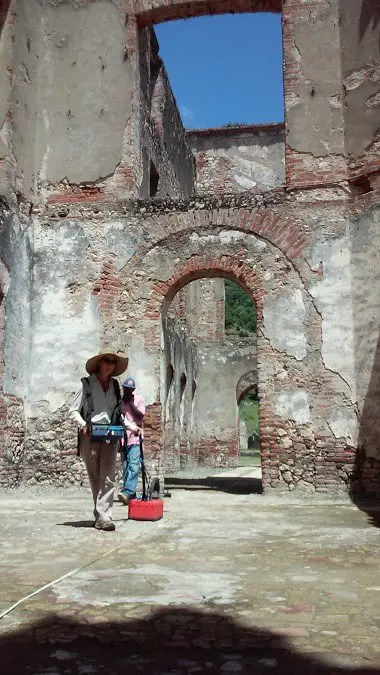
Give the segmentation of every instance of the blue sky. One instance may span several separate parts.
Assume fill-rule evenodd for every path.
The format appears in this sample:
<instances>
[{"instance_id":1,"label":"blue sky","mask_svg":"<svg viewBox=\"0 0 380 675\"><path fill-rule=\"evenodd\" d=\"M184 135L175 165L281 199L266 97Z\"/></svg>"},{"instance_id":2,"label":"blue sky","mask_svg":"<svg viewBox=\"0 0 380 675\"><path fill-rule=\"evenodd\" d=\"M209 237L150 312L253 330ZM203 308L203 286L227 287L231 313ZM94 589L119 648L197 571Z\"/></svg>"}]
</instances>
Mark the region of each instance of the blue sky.
<instances>
[{"instance_id":1,"label":"blue sky","mask_svg":"<svg viewBox=\"0 0 380 675\"><path fill-rule=\"evenodd\" d=\"M264 13L253 13L204 17L168 22L154 26L160 46L160 54L166 66L170 81L186 128L214 127L233 122L252 124L283 121L283 101L281 23L280 15Z\"/></svg>"}]
</instances>

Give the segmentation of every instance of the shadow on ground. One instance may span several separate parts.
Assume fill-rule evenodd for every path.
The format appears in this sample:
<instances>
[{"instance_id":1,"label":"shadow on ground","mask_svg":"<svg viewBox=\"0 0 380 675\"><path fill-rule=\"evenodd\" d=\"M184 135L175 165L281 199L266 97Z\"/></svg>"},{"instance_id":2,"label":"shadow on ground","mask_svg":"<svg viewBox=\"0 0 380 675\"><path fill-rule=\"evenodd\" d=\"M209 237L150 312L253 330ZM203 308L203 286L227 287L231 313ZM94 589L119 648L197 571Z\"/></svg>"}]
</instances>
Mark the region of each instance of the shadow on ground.
<instances>
[{"instance_id":1,"label":"shadow on ground","mask_svg":"<svg viewBox=\"0 0 380 675\"><path fill-rule=\"evenodd\" d=\"M201 478L189 478L177 477L169 477L165 479L165 486L171 490L175 489L188 490L193 490L206 489L224 492L232 494L239 494L243 495L252 494L263 494L262 480L257 478L237 477L219 477L217 476Z\"/></svg>"},{"instance_id":2,"label":"shadow on ground","mask_svg":"<svg viewBox=\"0 0 380 675\"><path fill-rule=\"evenodd\" d=\"M81 623L69 616L48 615L43 621L27 626L0 638L0 648L2 672L35 675L39 673L69 674L98 673L118 673L152 675L194 673L236 673L261 675L271 673L280 673L284 675L373 675L380 673L379 669L329 665L317 655L303 655L295 650L285 636L254 628L246 628L219 612L176 608L159 609L146 620L137 619L112 623L105 622ZM344 656L350 664L349 648ZM123 610L120 606L121 618Z\"/></svg>"},{"instance_id":3,"label":"shadow on ground","mask_svg":"<svg viewBox=\"0 0 380 675\"><path fill-rule=\"evenodd\" d=\"M63 526L67 526L75 528L93 528L94 526L94 520L81 520L79 521L66 521L62 523L58 523L58 525Z\"/></svg>"},{"instance_id":4,"label":"shadow on ground","mask_svg":"<svg viewBox=\"0 0 380 675\"><path fill-rule=\"evenodd\" d=\"M380 507L379 500L375 500L373 497L369 497L353 495L351 498L356 507L361 511L365 512L367 516L368 523L374 527L380 528Z\"/></svg>"}]
</instances>

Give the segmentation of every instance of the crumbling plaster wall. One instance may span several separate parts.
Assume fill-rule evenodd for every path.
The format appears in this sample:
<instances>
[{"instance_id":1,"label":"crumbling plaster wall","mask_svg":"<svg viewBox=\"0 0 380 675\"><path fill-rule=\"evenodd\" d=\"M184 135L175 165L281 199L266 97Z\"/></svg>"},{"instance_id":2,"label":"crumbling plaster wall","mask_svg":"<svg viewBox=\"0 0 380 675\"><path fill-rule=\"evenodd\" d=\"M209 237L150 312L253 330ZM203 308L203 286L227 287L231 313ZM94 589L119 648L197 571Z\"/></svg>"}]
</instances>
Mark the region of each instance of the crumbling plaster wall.
<instances>
[{"instance_id":1,"label":"crumbling plaster wall","mask_svg":"<svg viewBox=\"0 0 380 675\"><path fill-rule=\"evenodd\" d=\"M185 286L187 315L188 316L187 329L192 340L196 342L200 341L217 342L224 339L225 333L225 298L224 279L220 278L215 278L211 279L201 279L193 282Z\"/></svg>"},{"instance_id":2,"label":"crumbling plaster wall","mask_svg":"<svg viewBox=\"0 0 380 675\"><path fill-rule=\"evenodd\" d=\"M32 247L27 227L28 218L15 216L7 206L1 203L0 208L0 376L0 485L13 486L17 484L23 472L25 420L25 402L27 395L29 379L29 348L31 337L30 292L30 281L32 257Z\"/></svg>"},{"instance_id":3,"label":"crumbling plaster wall","mask_svg":"<svg viewBox=\"0 0 380 675\"><path fill-rule=\"evenodd\" d=\"M189 196L194 193L195 185L195 162L192 153L182 122L181 118L170 84L164 64L162 63L155 84L152 95L152 115L157 132L160 134L162 143L168 156L170 164L173 168L179 185L181 187L180 196Z\"/></svg>"},{"instance_id":4,"label":"crumbling plaster wall","mask_svg":"<svg viewBox=\"0 0 380 675\"><path fill-rule=\"evenodd\" d=\"M330 427L332 401L344 411L349 420L352 416L348 385L339 375L326 367L322 359L321 321L312 297L299 277L282 257L265 242L242 232L225 231L220 225L211 231L200 230L173 239L172 243L167 242L156 250L152 249L145 259L144 266L146 275L157 280L156 286L164 285L178 267L178 251L186 251L186 258L192 266L195 254L208 259L210 250L214 261L229 255L235 255L256 271L264 287L262 334L258 336L258 372L260 392L264 392L262 426L264 478L267 484L277 485L283 482L294 486L299 483L304 488L330 489L332 484L347 481L346 467L352 460L354 443L342 436L336 439ZM325 469L331 454L333 475L326 475ZM142 324L142 332L152 334L152 322L148 319L149 329ZM310 273L309 282L320 279L317 270ZM288 322L282 318L289 313L294 318ZM286 332L286 337L279 342L278 333ZM279 317L279 307L284 309ZM340 456L339 468L336 456ZM328 323L324 328L328 333ZM337 479L338 468L341 473Z\"/></svg>"},{"instance_id":5,"label":"crumbling plaster wall","mask_svg":"<svg viewBox=\"0 0 380 675\"><path fill-rule=\"evenodd\" d=\"M377 206L363 213L359 217L351 219L349 231L350 241L350 260L352 299L352 320L353 330L352 349L354 357L355 396L359 413L360 424L357 437L356 474L352 487L353 491L380 494L380 488L380 302L377 290L379 286L380 227L380 208Z\"/></svg>"},{"instance_id":6,"label":"crumbling plaster wall","mask_svg":"<svg viewBox=\"0 0 380 675\"><path fill-rule=\"evenodd\" d=\"M25 396L26 412L29 430L25 444L29 460L25 466L24 479L30 482L45 480L58 483L64 475L66 481L73 482L84 479L82 465L71 456L75 450L75 426L66 418L72 397L85 373L84 365L89 355L97 352L106 343L129 353L130 371L136 378L148 404L156 400L159 381L152 373L152 358L145 353L138 334L129 337L129 342L124 341L124 336L112 331L112 313L118 291L117 274L136 252L136 243L140 234L138 226L131 224L125 232L125 221L112 218L101 225L102 237L94 223L59 218L56 222L34 222L34 242L31 309L31 324L32 336L28 367L29 374L28 389ZM51 420L53 428L46 426L46 418Z\"/></svg>"},{"instance_id":7,"label":"crumbling plaster wall","mask_svg":"<svg viewBox=\"0 0 380 675\"><path fill-rule=\"evenodd\" d=\"M380 128L380 11L378 3L365 0L340 0L341 29L342 72L345 100L344 112L345 116L346 138L346 148L351 160L351 168L363 171L364 167L371 168L370 163L379 169ZM367 150L366 156L362 155Z\"/></svg>"},{"instance_id":8,"label":"crumbling plaster wall","mask_svg":"<svg viewBox=\"0 0 380 675\"><path fill-rule=\"evenodd\" d=\"M16 179L18 190L31 199L39 187L66 182L76 184L103 180L114 174L122 159L124 132L131 113L132 74L130 64L123 56L125 47L125 32L118 1L98 0L84 4L80 2L55 2L47 0L17 0L17 17L15 28L13 91L13 146L17 164Z\"/></svg>"},{"instance_id":9,"label":"crumbling plaster wall","mask_svg":"<svg viewBox=\"0 0 380 675\"><path fill-rule=\"evenodd\" d=\"M302 153L309 153L317 157L344 154L344 128L343 121L340 50L339 29L339 19L336 2L320 2L318 3L305 3L303 9L299 9L298 21L295 25L295 48L301 71L301 75L296 95L292 91L292 99L287 101L287 124L289 129L288 144L294 149Z\"/></svg>"},{"instance_id":10,"label":"crumbling plaster wall","mask_svg":"<svg viewBox=\"0 0 380 675\"><path fill-rule=\"evenodd\" d=\"M285 179L285 154L284 131L283 124L273 125L226 127L218 129L198 130L187 131L187 136L196 158L197 174L197 192L202 193L232 193L250 190L257 191L263 191L284 186Z\"/></svg>"},{"instance_id":11,"label":"crumbling plaster wall","mask_svg":"<svg viewBox=\"0 0 380 675\"><path fill-rule=\"evenodd\" d=\"M349 75L356 69L349 48L342 58L338 45L346 19L337 0L285 0L283 5L286 117L286 185L295 191L269 191L259 199L241 192L230 199L220 193L216 200L205 195L186 201L129 204L112 198L139 193L142 177L143 136L139 104L141 79L138 44L141 26L155 15L159 20L192 13L191 3L148 8L137 0L130 12L146 12L139 24L130 16L125 30L125 14L113 0L54 2L50 0L18 0L17 20L2 31L1 60L11 77L14 135L10 146L9 91L5 82L1 138L7 142L7 160L0 165L5 189L16 211L14 196L18 191L17 217L2 216L2 227L13 253L2 261L9 277L4 334L5 351L15 335L19 353L8 350L4 378L8 391L1 409L2 437L12 439L8 456L9 484L24 481L82 482L84 472L73 459L75 432L66 420L68 404L84 365L78 349L110 343L129 352L132 368L148 401L147 444L155 461L162 458L163 418L160 369L161 359L160 309L165 298L194 277L224 272L246 283L259 306L258 362L262 451L264 485L333 491L345 486L380 493L378 375L379 308L376 293L380 196L372 175L373 191L354 199L336 184L348 177L344 150L356 143L342 107L342 70ZM79 124L64 120L69 90L78 108L87 95L97 103L112 81L110 133L117 133L121 143L118 192L113 176L88 190L95 164L98 176L104 174L103 156L117 160L112 144L104 149L103 124L90 117L95 111L78 110ZM69 49L56 43L55 11L63 14L62 25L71 25L75 18L87 37L93 36L106 60L100 67L97 51L87 58L89 46L73 25L73 49L81 66L74 78ZM78 186L48 183L55 176L57 149L71 171L77 171L75 138L87 163ZM365 59L377 59L372 40L378 28L376 2L362 2L373 22L364 30ZM99 100L92 76L93 64L109 77ZM359 155L361 171L377 169L373 148ZM34 368L24 401L18 395L24 385L21 372L31 359ZM94 24L105 8L115 47L107 42L103 24ZM58 72L71 87L60 90L52 86L51 75ZM26 233L28 208L33 216L29 254ZM18 287L18 273L27 281L10 303L11 289ZM74 350L62 338L63 328L75 341ZM169 186L171 195L183 194L176 180ZM21 315L25 325L16 337L14 326ZM238 10L259 9L259 5L242 2ZM63 148L61 129L68 129L69 143ZM53 274L60 257L65 261L65 269ZM28 285L31 302L26 308L23 292ZM210 11L210 5L196 5L201 14ZM274 9L273 3L262 1L260 9ZM21 270L13 252L25 251L21 256ZM347 115L355 108L349 93ZM372 106L364 111L373 124ZM40 8L46 8L47 32ZM23 471L19 470L20 453L24 453ZM320 190L297 190L317 184ZM28 347L20 346L29 330ZM281 308L293 318L288 325ZM212 10L227 11L224 2ZM86 127L101 134L91 134L90 144ZM56 128L52 113L63 123ZM36 115L41 106L48 118ZM90 20L83 28L83 11ZM26 441L23 409L26 404ZM14 53L8 52L14 36ZM13 185L12 170L18 177ZM64 348L58 363L61 342Z\"/></svg>"},{"instance_id":12,"label":"crumbling plaster wall","mask_svg":"<svg viewBox=\"0 0 380 675\"><path fill-rule=\"evenodd\" d=\"M167 312L170 317L176 320L181 328L189 337L194 342L205 340L213 342L222 340L225 336L225 295L224 278L205 278L193 281L180 289L171 302Z\"/></svg>"},{"instance_id":13,"label":"crumbling plaster wall","mask_svg":"<svg viewBox=\"0 0 380 675\"><path fill-rule=\"evenodd\" d=\"M206 275L234 276L257 301L259 320L257 351L261 434L264 485L305 489L332 490L346 488L355 467L356 449L362 436L378 427L379 415L367 395L371 389L377 392L376 347L379 332L376 259L379 210L373 209L348 220L346 207L339 204L284 202L276 196L270 211L249 205L247 199L240 196L241 206L237 207L235 197L218 209L212 199L186 203L163 202L106 207L70 206L70 217L61 218L61 207L51 205L35 224L31 350L32 375L28 397L25 480L78 481L81 475L71 455L75 450L75 429L65 421L69 401L83 372L83 364L89 351L110 343L130 355L130 368L148 402L147 449L156 464L165 463L165 398L162 391L163 348L160 309L169 288L178 291L182 284ZM208 439L204 449L190 441L189 426L180 437L179 457L191 461L200 456L229 458L230 449ZM186 420L191 420L191 405L197 405L198 381L193 403L190 364L186 363L187 392L185 402ZM376 459L365 463L368 487L376 490ZM193 372L199 378L199 353L191 355ZM178 453L167 458L171 466L178 466ZM371 293L366 292L367 272L371 274ZM176 359L186 351L177 341ZM367 432L361 421L360 410L367 421ZM373 255L373 268L363 261ZM45 421L48 414L52 426L47 431ZM64 262L57 271L56 259ZM64 324L67 340L61 333Z\"/></svg>"},{"instance_id":14,"label":"crumbling plaster wall","mask_svg":"<svg viewBox=\"0 0 380 675\"><path fill-rule=\"evenodd\" d=\"M164 429L164 436L163 440L164 448L164 470L176 470L197 464L196 451L194 445L196 421L193 415L194 384L198 378L198 349L182 325L166 315L163 319L163 340L164 346L161 361L161 399L163 403Z\"/></svg>"},{"instance_id":15,"label":"crumbling plaster wall","mask_svg":"<svg viewBox=\"0 0 380 675\"><path fill-rule=\"evenodd\" d=\"M339 17L339 1L320 0L312 3L285 1L283 8L284 76L286 133L286 170L288 187L292 187L343 180L347 174L347 168L345 156L345 136L343 107Z\"/></svg>"},{"instance_id":16,"label":"crumbling plaster wall","mask_svg":"<svg viewBox=\"0 0 380 675\"><path fill-rule=\"evenodd\" d=\"M196 422L196 454L198 464L206 466L237 466L239 455L239 443L238 412L236 392L237 384L241 376L256 366L256 341L254 337L243 341L230 339L211 345L206 342L202 342L197 345L198 365L197 386L193 404L193 415Z\"/></svg>"},{"instance_id":17,"label":"crumbling plaster wall","mask_svg":"<svg viewBox=\"0 0 380 675\"><path fill-rule=\"evenodd\" d=\"M14 168L12 155L11 140L12 127L11 120L11 85L13 50L14 20L14 12L15 2L6 1L0 8L0 195L11 199L13 180L13 172Z\"/></svg>"}]
</instances>

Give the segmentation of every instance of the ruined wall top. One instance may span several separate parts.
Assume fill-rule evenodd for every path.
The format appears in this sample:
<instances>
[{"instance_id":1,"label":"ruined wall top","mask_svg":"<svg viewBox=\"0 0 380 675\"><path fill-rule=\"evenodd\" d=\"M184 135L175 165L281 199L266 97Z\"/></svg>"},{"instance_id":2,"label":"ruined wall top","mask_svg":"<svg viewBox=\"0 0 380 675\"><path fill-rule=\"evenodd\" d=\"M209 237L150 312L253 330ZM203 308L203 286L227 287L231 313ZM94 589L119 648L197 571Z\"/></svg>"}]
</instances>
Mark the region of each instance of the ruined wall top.
<instances>
[{"instance_id":1,"label":"ruined wall top","mask_svg":"<svg viewBox=\"0 0 380 675\"><path fill-rule=\"evenodd\" d=\"M187 198L194 194L195 182L194 161L170 87L152 27L162 21L214 13L260 11L282 12L285 106L285 176L276 170L276 181L291 190L346 183L369 190L380 170L380 132L378 118L379 96L380 26L378 0L239 0L189 1L102 0L59 2L51 0L14 0L2 3L0 66L1 79L0 122L0 193L15 204L24 200L37 205L62 196L74 199L84 185L92 200L158 197ZM231 177L227 161L225 175L232 191L262 189L266 182L244 176L240 183ZM200 191L219 190L208 179L197 177ZM212 133L198 132L196 144L211 142ZM219 132L213 136L220 152L221 136Z\"/></svg>"}]
</instances>

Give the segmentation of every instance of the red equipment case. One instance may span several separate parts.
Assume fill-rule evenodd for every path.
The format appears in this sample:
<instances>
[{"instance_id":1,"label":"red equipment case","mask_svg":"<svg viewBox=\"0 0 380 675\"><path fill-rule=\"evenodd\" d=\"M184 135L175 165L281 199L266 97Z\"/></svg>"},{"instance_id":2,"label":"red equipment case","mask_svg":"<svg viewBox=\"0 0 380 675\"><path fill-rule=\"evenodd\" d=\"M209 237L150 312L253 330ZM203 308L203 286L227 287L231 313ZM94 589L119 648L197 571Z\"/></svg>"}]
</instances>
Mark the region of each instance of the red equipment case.
<instances>
[{"instance_id":1,"label":"red equipment case","mask_svg":"<svg viewBox=\"0 0 380 675\"><path fill-rule=\"evenodd\" d=\"M163 516L163 499L157 499L144 500L140 499L131 499L128 505L128 518L132 520L145 521L155 521L160 520Z\"/></svg>"},{"instance_id":2,"label":"red equipment case","mask_svg":"<svg viewBox=\"0 0 380 675\"><path fill-rule=\"evenodd\" d=\"M147 477L146 467L144 462L143 443L142 439L140 437L140 454L142 477L143 491L141 499L130 499L128 506L128 519L142 521L155 521L160 520L163 516L163 500L159 498L152 498L153 485L149 482L148 485L148 490L146 489Z\"/></svg>"}]
</instances>

